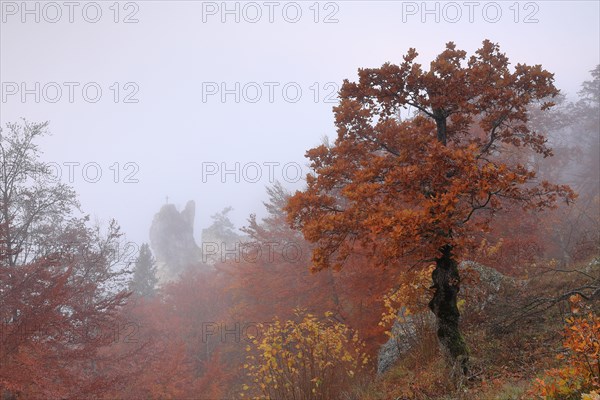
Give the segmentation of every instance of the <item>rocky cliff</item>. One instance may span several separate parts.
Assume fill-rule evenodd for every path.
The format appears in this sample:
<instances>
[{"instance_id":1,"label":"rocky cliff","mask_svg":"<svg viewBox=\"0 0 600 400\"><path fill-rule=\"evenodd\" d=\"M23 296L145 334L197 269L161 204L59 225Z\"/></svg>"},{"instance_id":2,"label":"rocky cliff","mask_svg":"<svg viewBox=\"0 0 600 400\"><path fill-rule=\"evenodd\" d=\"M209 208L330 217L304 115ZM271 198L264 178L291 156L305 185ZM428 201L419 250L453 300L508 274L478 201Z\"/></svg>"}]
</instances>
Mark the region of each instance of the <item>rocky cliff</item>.
<instances>
[{"instance_id":1,"label":"rocky cliff","mask_svg":"<svg viewBox=\"0 0 600 400\"><path fill-rule=\"evenodd\" d=\"M150 243L157 262L157 273L160 283L176 280L179 274L184 271L187 267L199 264L201 259L201 251L194 239L194 231L195 205L194 201L189 201L181 212L178 211L174 204L165 204L154 217L150 230Z\"/></svg>"}]
</instances>

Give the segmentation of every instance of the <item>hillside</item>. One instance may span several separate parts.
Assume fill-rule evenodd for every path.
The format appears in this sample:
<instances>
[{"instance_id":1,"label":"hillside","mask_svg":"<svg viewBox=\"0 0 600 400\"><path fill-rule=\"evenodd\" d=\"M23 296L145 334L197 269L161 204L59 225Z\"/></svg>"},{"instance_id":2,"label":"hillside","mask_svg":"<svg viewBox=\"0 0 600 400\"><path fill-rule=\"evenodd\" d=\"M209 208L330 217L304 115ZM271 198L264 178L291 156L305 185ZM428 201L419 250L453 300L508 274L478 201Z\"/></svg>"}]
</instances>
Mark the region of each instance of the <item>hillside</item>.
<instances>
[{"instance_id":1,"label":"hillside","mask_svg":"<svg viewBox=\"0 0 600 400\"><path fill-rule=\"evenodd\" d=\"M595 399L599 397L581 397L595 389L598 393L600 334L600 320L597 316L600 309L600 257L564 270L553 264L538 267L530 279L514 280L502 288L492 304L479 311L471 309L467 298L463 322L471 357L471 370L465 378L448 373L448 368L435 343L434 327L429 322L421 326L410 351L374 382L359 390L356 398L367 400L397 399L442 400L458 399L509 400L538 398L546 390L547 398L566 399ZM587 331L581 329L586 326L581 321L594 322ZM572 341L568 341L565 332L570 332ZM538 379L547 382L543 386ZM590 372L593 379L586 378Z\"/></svg>"}]
</instances>

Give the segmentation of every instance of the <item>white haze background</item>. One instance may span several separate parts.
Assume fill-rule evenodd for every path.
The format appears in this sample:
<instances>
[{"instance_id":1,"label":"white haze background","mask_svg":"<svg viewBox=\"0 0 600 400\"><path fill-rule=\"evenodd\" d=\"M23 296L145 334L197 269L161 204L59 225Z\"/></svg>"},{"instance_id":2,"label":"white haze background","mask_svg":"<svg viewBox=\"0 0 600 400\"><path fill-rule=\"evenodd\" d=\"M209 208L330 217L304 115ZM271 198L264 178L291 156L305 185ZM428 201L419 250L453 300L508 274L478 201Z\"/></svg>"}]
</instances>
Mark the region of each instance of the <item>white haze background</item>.
<instances>
[{"instance_id":1,"label":"white haze background","mask_svg":"<svg viewBox=\"0 0 600 400\"><path fill-rule=\"evenodd\" d=\"M582 81L589 79L589 71L600 63L599 1L542 1L517 3L519 22L514 22L514 2L498 2L503 14L497 23L486 22L481 10L488 2L479 2L471 23L463 2L456 2L464 15L456 23L448 22L441 13L439 24L433 14L422 15L422 3L357 1L318 3L320 21L333 9L338 23L314 23L314 2L301 2L302 17L298 23L287 23L282 17L283 1L275 9L274 22L269 24L266 5L258 1L264 15L258 23L236 22L231 14L223 24L219 14L203 18L203 9L224 4L195 1L136 1L138 24L113 23L112 2L99 2L104 13L98 24L86 23L76 9L75 22L69 23L66 14L58 23L35 22L30 15L24 24L19 16L3 15L0 27L0 81L32 84L54 82L97 82L104 91L99 103L85 103L77 89L73 104L64 97L56 104L11 96L0 103L0 124L24 117L30 121L50 121L51 135L40 142L44 160L62 165L63 181L69 177L65 162L80 162L73 180L84 210L103 223L116 217L130 241L147 242L152 217L167 200L182 208L188 199L196 200L196 235L210 223L209 216L230 205L235 209L230 215L236 226L243 226L250 212L263 213L262 201L269 183L267 166L259 182L235 182L234 175L227 175L224 183L219 175L202 180L202 163L215 162L219 164L280 162L274 176L291 189L302 187L302 182L287 183L280 167L286 163L305 166L304 151L320 143L324 135L335 137L331 103L321 101L331 90L328 81L339 85L344 78L355 79L358 67L377 67L387 61L399 63L409 46L418 49L423 67L451 40L470 54L487 38L498 43L513 63L541 64L556 75L556 84L570 99L574 99ZM203 102L202 82L226 82L229 87L250 82L278 82L273 103L268 102L267 86L263 86L263 98L256 103L235 102L231 94L223 104L216 95ZM139 88L137 104L114 103L109 87L115 82L134 82ZM81 165L94 161L101 166L103 175L98 183L88 183L82 176ZM295 104L284 100L280 88L287 82L299 83L304 96ZM138 183L124 183L124 164L130 162L139 166ZM114 172L108 168L116 162L120 163L119 183L113 182ZM311 87L316 81L321 88L319 101L315 103ZM524 16L536 8L535 23L523 23ZM416 15L403 14L415 4L419 9ZM126 15L126 2L120 2L121 19ZM436 2L426 3L433 10ZM445 2L439 2L440 14ZM26 2L33 9L35 1Z\"/></svg>"}]
</instances>

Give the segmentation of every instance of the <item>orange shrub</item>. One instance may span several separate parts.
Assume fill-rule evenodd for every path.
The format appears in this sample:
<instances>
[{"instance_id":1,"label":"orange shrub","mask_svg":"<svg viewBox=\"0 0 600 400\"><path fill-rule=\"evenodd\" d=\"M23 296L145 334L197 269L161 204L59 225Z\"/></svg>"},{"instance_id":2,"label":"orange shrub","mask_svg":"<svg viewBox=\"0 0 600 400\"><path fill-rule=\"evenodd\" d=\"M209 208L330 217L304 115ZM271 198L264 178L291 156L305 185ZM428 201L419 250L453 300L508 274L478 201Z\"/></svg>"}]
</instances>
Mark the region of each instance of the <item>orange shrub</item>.
<instances>
[{"instance_id":1,"label":"orange shrub","mask_svg":"<svg viewBox=\"0 0 600 400\"><path fill-rule=\"evenodd\" d=\"M590 396L592 391L600 389L600 318L590 311L587 315L570 317L567 321L563 344L566 351L557 357L566 363L560 368L548 370L543 379L537 379L531 394L539 398L548 400L553 399L569 400L574 399L581 399L586 392Z\"/></svg>"}]
</instances>

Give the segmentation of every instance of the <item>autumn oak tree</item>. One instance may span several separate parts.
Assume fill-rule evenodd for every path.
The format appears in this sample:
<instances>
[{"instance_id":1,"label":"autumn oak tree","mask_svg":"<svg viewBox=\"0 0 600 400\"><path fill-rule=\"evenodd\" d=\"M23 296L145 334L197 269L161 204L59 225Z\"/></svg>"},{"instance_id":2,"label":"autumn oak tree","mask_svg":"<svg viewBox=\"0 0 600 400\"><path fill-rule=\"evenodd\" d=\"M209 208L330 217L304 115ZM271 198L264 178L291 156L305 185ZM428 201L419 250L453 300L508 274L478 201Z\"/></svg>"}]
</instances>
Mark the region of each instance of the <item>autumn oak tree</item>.
<instances>
[{"instance_id":1,"label":"autumn oak tree","mask_svg":"<svg viewBox=\"0 0 600 400\"><path fill-rule=\"evenodd\" d=\"M529 111L533 105L545 111L554 104L548 100L560 93L553 83L553 75L538 65L517 64L512 69L506 55L501 53L498 45L486 40L470 59L451 42L431 63L427 72L416 61L417 51L410 49L399 66L387 62L380 68L358 70L359 82L345 80L339 93L340 103L334 109L338 138L332 146L322 145L308 151L312 172L307 175L307 188L292 196L286 208L291 225L301 230L307 240L315 244L312 259L314 269L341 268L351 255L358 251L367 253L375 263L382 265L399 264L403 260L420 261L420 265L435 262L431 283L434 293L429 305L437 320L437 333L442 349L467 372L468 350L460 331L457 300L460 284L458 261L465 249L472 245L477 234L488 227L496 211L514 202L530 209L541 209L552 206L559 199L572 200L575 194L568 187L537 180L535 173L527 161L527 154L553 155L543 134L528 128Z\"/></svg>"}]
</instances>

